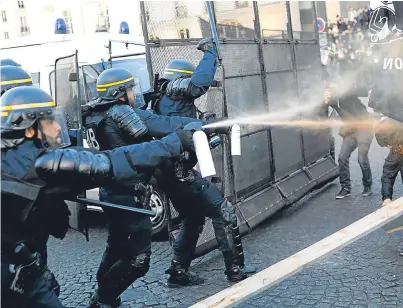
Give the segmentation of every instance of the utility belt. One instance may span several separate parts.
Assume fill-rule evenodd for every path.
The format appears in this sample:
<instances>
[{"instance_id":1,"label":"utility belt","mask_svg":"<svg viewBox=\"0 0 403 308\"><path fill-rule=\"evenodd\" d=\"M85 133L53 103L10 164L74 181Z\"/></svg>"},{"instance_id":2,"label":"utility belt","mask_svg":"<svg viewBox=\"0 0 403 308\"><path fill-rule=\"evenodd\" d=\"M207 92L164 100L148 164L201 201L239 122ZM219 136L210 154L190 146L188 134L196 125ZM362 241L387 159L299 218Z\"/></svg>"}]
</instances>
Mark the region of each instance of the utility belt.
<instances>
[{"instance_id":1,"label":"utility belt","mask_svg":"<svg viewBox=\"0 0 403 308\"><path fill-rule=\"evenodd\" d=\"M13 278L9 289L13 292L23 294L30 289L35 281L43 272L46 268L46 264L41 260L39 253L32 253L24 243L20 242L14 247L13 251L10 255L11 262L7 262L3 259L3 264L7 263L9 267L9 271Z\"/></svg>"},{"instance_id":2,"label":"utility belt","mask_svg":"<svg viewBox=\"0 0 403 308\"><path fill-rule=\"evenodd\" d=\"M151 184L139 182L133 185L135 186L132 188L125 187L101 188L111 199L111 202L124 205L126 200L133 200L136 205L140 208L144 209L151 210L151 197L153 193L153 188ZM119 199L123 199L120 202Z\"/></svg>"},{"instance_id":3,"label":"utility belt","mask_svg":"<svg viewBox=\"0 0 403 308\"><path fill-rule=\"evenodd\" d=\"M193 169L188 167L186 163L187 162L189 161L190 157L190 156L189 152L183 152L179 158L173 162L174 172L174 177L180 181L187 181L191 182L194 181L195 177L193 171Z\"/></svg>"}]
</instances>

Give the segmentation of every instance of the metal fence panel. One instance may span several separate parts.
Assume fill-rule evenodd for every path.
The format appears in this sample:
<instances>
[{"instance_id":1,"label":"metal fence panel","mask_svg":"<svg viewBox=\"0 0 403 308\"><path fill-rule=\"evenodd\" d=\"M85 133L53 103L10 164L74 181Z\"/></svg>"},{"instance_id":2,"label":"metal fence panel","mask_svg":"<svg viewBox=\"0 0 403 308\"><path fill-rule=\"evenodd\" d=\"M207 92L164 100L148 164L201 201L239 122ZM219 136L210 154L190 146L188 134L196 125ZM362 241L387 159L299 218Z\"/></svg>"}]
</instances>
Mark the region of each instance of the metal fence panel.
<instances>
[{"instance_id":1,"label":"metal fence panel","mask_svg":"<svg viewBox=\"0 0 403 308\"><path fill-rule=\"evenodd\" d=\"M255 37L254 15L253 2L251 1L214 1L214 7L216 18L216 26L219 38L234 39L239 39L243 40L248 39L254 39Z\"/></svg>"},{"instance_id":2,"label":"metal fence panel","mask_svg":"<svg viewBox=\"0 0 403 308\"><path fill-rule=\"evenodd\" d=\"M144 1L145 15L145 20L147 24L148 39L151 41L161 39L177 39L200 38L207 36L202 32L207 28L209 32L209 26L205 27L209 22L205 4L205 2L201 1L182 2L176 1Z\"/></svg>"},{"instance_id":3,"label":"metal fence panel","mask_svg":"<svg viewBox=\"0 0 403 308\"><path fill-rule=\"evenodd\" d=\"M152 70L154 74L158 73L162 74L166 65L174 59L184 59L196 65L197 65L202 57L202 52L196 49L196 44L187 44L180 46L159 46L157 45L150 48L150 54L152 66Z\"/></svg>"},{"instance_id":4,"label":"metal fence panel","mask_svg":"<svg viewBox=\"0 0 403 308\"><path fill-rule=\"evenodd\" d=\"M315 17L314 10L314 2L310 1L289 1L290 6L293 34L293 38L299 40L313 40L316 36L314 26Z\"/></svg>"},{"instance_id":5,"label":"metal fence panel","mask_svg":"<svg viewBox=\"0 0 403 308\"><path fill-rule=\"evenodd\" d=\"M261 80L261 76L249 76L245 77L235 78L226 80L225 86L227 101L228 116L232 118L254 114L260 114L266 111L267 101L266 103L263 94ZM242 126L242 134L252 132L255 127L249 126Z\"/></svg>"},{"instance_id":6,"label":"metal fence panel","mask_svg":"<svg viewBox=\"0 0 403 308\"><path fill-rule=\"evenodd\" d=\"M288 15L285 1L257 1L258 8L260 25L261 37L264 39L288 39L290 38L289 34Z\"/></svg>"},{"instance_id":7,"label":"metal fence panel","mask_svg":"<svg viewBox=\"0 0 403 308\"><path fill-rule=\"evenodd\" d=\"M293 67L292 62L292 54L291 56L292 50L290 44L279 44L272 43L268 44L263 44L263 56L265 67L266 72L288 71L292 71Z\"/></svg>"},{"instance_id":8,"label":"metal fence panel","mask_svg":"<svg viewBox=\"0 0 403 308\"><path fill-rule=\"evenodd\" d=\"M272 111L284 110L288 106L298 104L298 100L297 85L295 81L294 74L293 72L280 72L276 73L266 74L266 79L268 94L268 102L269 110Z\"/></svg>"},{"instance_id":9,"label":"metal fence panel","mask_svg":"<svg viewBox=\"0 0 403 308\"><path fill-rule=\"evenodd\" d=\"M242 76L254 74L260 74L260 64L257 60L258 56L258 46L255 44L224 44L220 46L223 58L223 64L225 68L225 72L226 78L230 78L236 76Z\"/></svg>"},{"instance_id":10,"label":"metal fence panel","mask_svg":"<svg viewBox=\"0 0 403 308\"><path fill-rule=\"evenodd\" d=\"M300 133L297 129L293 128L288 128L276 127L272 129L273 146L275 169L276 167L275 174L276 179L281 178L303 167L303 162L301 148L301 137Z\"/></svg>"},{"instance_id":11,"label":"metal fence panel","mask_svg":"<svg viewBox=\"0 0 403 308\"><path fill-rule=\"evenodd\" d=\"M318 68L321 66L320 53L319 49L317 44L296 44L295 47L297 70L303 69Z\"/></svg>"},{"instance_id":12,"label":"metal fence panel","mask_svg":"<svg viewBox=\"0 0 403 308\"><path fill-rule=\"evenodd\" d=\"M269 144L267 137L267 133L264 131L245 137L243 137L241 141L242 151L242 156L234 157L235 181L235 186L237 193L264 180L270 181L272 173L270 165Z\"/></svg>"},{"instance_id":13,"label":"metal fence panel","mask_svg":"<svg viewBox=\"0 0 403 308\"><path fill-rule=\"evenodd\" d=\"M329 129L317 130L308 130L304 129L302 133L303 142L305 163L307 165L314 162L330 153L330 147L329 143L330 133Z\"/></svg>"},{"instance_id":14,"label":"metal fence panel","mask_svg":"<svg viewBox=\"0 0 403 308\"><path fill-rule=\"evenodd\" d=\"M315 10L312 2L232 1L228 2L214 2L214 12L223 60L223 68L218 69L215 79L223 82L223 87L212 88L194 103L203 112L214 112L220 117L227 115L232 118L283 110L290 105L301 105L319 101L323 77L320 64L319 48L314 27ZM242 125L242 157L230 157L228 138L224 138L223 146L213 151L216 170L222 179L221 189L237 206L238 210L245 213L251 210L239 207L241 199L248 200L250 206L256 202L262 214L255 222L262 221L290 200L296 200L313 188L317 183L303 168L305 164L309 164L329 154L326 131L312 132L295 128ZM203 54L195 49L199 38L211 36L211 30L204 3L199 1L185 2L167 1L169 2L142 2L143 25L146 40L149 69L154 73L161 73L170 60L183 58L197 65ZM215 242L211 224L209 222L198 243L198 247ZM280 200L275 199L274 204L264 204L259 196L264 194L267 189L274 192ZM277 187L290 194L286 199L277 191Z\"/></svg>"}]
</instances>

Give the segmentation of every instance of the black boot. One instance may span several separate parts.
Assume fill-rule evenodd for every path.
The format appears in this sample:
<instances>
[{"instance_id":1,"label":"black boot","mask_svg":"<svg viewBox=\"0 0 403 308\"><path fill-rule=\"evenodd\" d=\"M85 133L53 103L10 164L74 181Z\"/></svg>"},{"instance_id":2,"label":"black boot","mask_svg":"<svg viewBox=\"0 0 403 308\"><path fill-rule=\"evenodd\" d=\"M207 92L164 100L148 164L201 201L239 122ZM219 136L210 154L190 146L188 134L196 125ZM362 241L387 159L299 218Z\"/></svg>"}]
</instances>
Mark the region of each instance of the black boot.
<instances>
[{"instance_id":1,"label":"black boot","mask_svg":"<svg viewBox=\"0 0 403 308\"><path fill-rule=\"evenodd\" d=\"M252 265L244 264L240 266L239 266L241 270L247 274L252 274L257 272L257 268Z\"/></svg>"},{"instance_id":2,"label":"black boot","mask_svg":"<svg viewBox=\"0 0 403 308\"><path fill-rule=\"evenodd\" d=\"M204 280L195 273L190 271L185 267L180 264L179 261L173 260L172 259L171 266L165 273L170 275L169 276L167 282L168 286L173 288L176 287L201 284Z\"/></svg>"},{"instance_id":3,"label":"black boot","mask_svg":"<svg viewBox=\"0 0 403 308\"><path fill-rule=\"evenodd\" d=\"M46 266L42 273L44 280L46 280L50 286L54 291L58 298L60 294L60 286L54 275L47 266Z\"/></svg>"},{"instance_id":4,"label":"black boot","mask_svg":"<svg viewBox=\"0 0 403 308\"><path fill-rule=\"evenodd\" d=\"M232 266L226 267L226 268L225 272L224 272L227 277L227 280L231 282L238 282L243 280L247 278L247 274L236 265L234 264L230 265Z\"/></svg>"},{"instance_id":5,"label":"black boot","mask_svg":"<svg viewBox=\"0 0 403 308\"><path fill-rule=\"evenodd\" d=\"M100 302L97 290L91 295L89 303L89 308L116 308L120 307L121 302L121 298L119 297L113 302L109 304L103 303Z\"/></svg>"},{"instance_id":6,"label":"black boot","mask_svg":"<svg viewBox=\"0 0 403 308\"><path fill-rule=\"evenodd\" d=\"M233 257L233 255L231 251L225 251L227 252L223 252L225 266L226 268L225 272L224 272L227 277L228 281L233 282L238 282L245 279L247 277L246 273L242 270L240 268L236 263L236 261Z\"/></svg>"}]
</instances>

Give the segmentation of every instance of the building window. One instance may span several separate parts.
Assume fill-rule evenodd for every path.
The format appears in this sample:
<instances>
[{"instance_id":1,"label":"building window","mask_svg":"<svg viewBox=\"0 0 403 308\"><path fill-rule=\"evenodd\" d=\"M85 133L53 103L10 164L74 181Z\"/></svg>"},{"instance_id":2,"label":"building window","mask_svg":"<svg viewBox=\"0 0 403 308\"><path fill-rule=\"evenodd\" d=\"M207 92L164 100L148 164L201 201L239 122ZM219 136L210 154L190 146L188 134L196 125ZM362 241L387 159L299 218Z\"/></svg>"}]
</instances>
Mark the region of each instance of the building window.
<instances>
[{"instance_id":1,"label":"building window","mask_svg":"<svg viewBox=\"0 0 403 308\"><path fill-rule=\"evenodd\" d=\"M25 6L24 7L24 2L22 1L18 1L18 7L20 8L24 8Z\"/></svg>"},{"instance_id":2,"label":"building window","mask_svg":"<svg viewBox=\"0 0 403 308\"><path fill-rule=\"evenodd\" d=\"M186 4L184 4L178 1L175 1L175 10L176 18L187 18L188 16L188 12Z\"/></svg>"},{"instance_id":3,"label":"building window","mask_svg":"<svg viewBox=\"0 0 403 308\"><path fill-rule=\"evenodd\" d=\"M71 11L63 11L63 17L65 21L67 30L66 33L67 33L71 34L75 32L73 32L73 24L71 15Z\"/></svg>"},{"instance_id":4,"label":"building window","mask_svg":"<svg viewBox=\"0 0 403 308\"><path fill-rule=\"evenodd\" d=\"M20 16L20 32L27 32L29 31L28 28L26 20L26 17L22 16L21 18Z\"/></svg>"},{"instance_id":5,"label":"building window","mask_svg":"<svg viewBox=\"0 0 403 308\"><path fill-rule=\"evenodd\" d=\"M190 38L190 36L189 29L185 28L187 29L183 29L179 30L179 32L180 38L185 39Z\"/></svg>"},{"instance_id":6,"label":"building window","mask_svg":"<svg viewBox=\"0 0 403 308\"><path fill-rule=\"evenodd\" d=\"M236 8L240 8L247 7L249 6L248 1L235 1L235 4Z\"/></svg>"},{"instance_id":7,"label":"building window","mask_svg":"<svg viewBox=\"0 0 403 308\"><path fill-rule=\"evenodd\" d=\"M5 39L9 39L9 33L8 32L4 32L4 35Z\"/></svg>"},{"instance_id":8,"label":"building window","mask_svg":"<svg viewBox=\"0 0 403 308\"><path fill-rule=\"evenodd\" d=\"M98 8L98 13L99 11L96 29L96 32L109 32L110 28L109 14L108 7L104 5L99 5Z\"/></svg>"},{"instance_id":9,"label":"building window","mask_svg":"<svg viewBox=\"0 0 403 308\"><path fill-rule=\"evenodd\" d=\"M2 17L2 21L5 22L7 22L7 18L6 11L2 10L1 13Z\"/></svg>"}]
</instances>

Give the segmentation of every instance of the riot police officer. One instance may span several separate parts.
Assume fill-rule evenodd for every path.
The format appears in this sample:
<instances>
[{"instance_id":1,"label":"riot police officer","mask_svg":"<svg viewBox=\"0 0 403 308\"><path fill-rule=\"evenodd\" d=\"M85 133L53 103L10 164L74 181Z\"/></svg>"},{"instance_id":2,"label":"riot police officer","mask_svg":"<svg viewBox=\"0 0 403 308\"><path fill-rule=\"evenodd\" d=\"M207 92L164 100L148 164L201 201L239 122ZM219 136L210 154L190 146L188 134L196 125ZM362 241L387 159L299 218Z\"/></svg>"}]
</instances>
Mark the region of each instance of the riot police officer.
<instances>
[{"instance_id":1,"label":"riot police officer","mask_svg":"<svg viewBox=\"0 0 403 308\"><path fill-rule=\"evenodd\" d=\"M63 200L73 198L83 189L88 189L114 183L132 183L137 176L137 169L157 165L167 158L178 157L191 147L191 137L188 132L179 132L156 141L119 148L112 151L97 152L78 147L65 149L69 144L69 140L66 121L50 95L40 89L29 86L22 86L7 91L1 98L1 170L2 180L1 187L2 197L1 218L2 256L1 260L2 276L2 307L47 307L52 308L63 307L53 290L49 286L43 276L44 265L39 255L44 239L49 235L62 239L67 234L69 211ZM151 159L147 154L151 152L155 153ZM134 266L142 266L140 261Z\"/></svg>"},{"instance_id":2,"label":"riot police officer","mask_svg":"<svg viewBox=\"0 0 403 308\"><path fill-rule=\"evenodd\" d=\"M156 176L159 185L169 197L176 209L184 218L180 228L180 232L173 246L174 254L169 272L168 285L172 286L192 284L199 281L197 275L188 271L196 246L198 238L205 222L205 217L211 217L219 249L223 254L226 268L225 273L229 281L240 281L247 277L245 272L251 273L256 270L251 266L245 266L242 244L234 208L221 194L216 185L201 177L200 173L189 168L187 178L177 178L173 172L166 169L157 171ZM171 116L175 115L197 117L197 111L194 100L206 93L213 81L217 66L216 54L211 37L199 42L197 49L202 51L204 55L196 69L189 62L182 60L172 60L165 69L160 88L161 97L154 104L156 113L160 115ZM228 225L232 226L232 242L228 242L226 229ZM224 217L223 212L231 214Z\"/></svg>"},{"instance_id":3,"label":"riot police officer","mask_svg":"<svg viewBox=\"0 0 403 308\"><path fill-rule=\"evenodd\" d=\"M163 75L159 83L159 92L161 96L152 106L157 114L167 116L181 116L197 118L197 109L194 104L194 100L206 93L213 82L217 67L216 52L213 47L212 38L206 38L199 43L197 48L203 51L204 55L197 67L185 60L181 59L177 59L172 61L165 67Z\"/></svg>"},{"instance_id":4,"label":"riot police officer","mask_svg":"<svg viewBox=\"0 0 403 308\"><path fill-rule=\"evenodd\" d=\"M32 87L32 80L29 74L27 73L22 69L16 66L6 65L5 66L1 66L0 83L1 88L1 92L0 94L3 95L6 91L19 86L27 86L31 85Z\"/></svg>"},{"instance_id":5,"label":"riot police officer","mask_svg":"<svg viewBox=\"0 0 403 308\"><path fill-rule=\"evenodd\" d=\"M28 73L21 69L19 65L12 60L8 59L6 60L2 60L1 63L6 63L11 64L4 66L0 67L1 72L0 81L1 90L0 94L3 95L7 91L13 88L21 86L32 86L32 80ZM55 292L57 296L59 296L60 290L60 286L56 279L54 275L47 266L47 243L48 237L46 234L42 241L43 242L42 247L38 249L40 253L41 261L44 264L43 275L51 287Z\"/></svg>"},{"instance_id":6,"label":"riot police officer","mask_svg":"<svg viewBox=\"0 0 403 308\"><path fill-rule=\"evenodd\" d=\"M0 62L0 66L11 66L20 67L22 66L13 60L11 59L1 59Z\"/></svg>"},{"instance_id":7,"label":"riot police officer","mask_svg":"<svg viewBox=\"0 0 403 308\"><path fill-rule=\"evenodd\" d=\"M141 120L134 108L139 108L144 104L144 100L131 73L125 69L111 68L101 73L97 80L97 90L99 97L85 106L84 119L88 144L92 147L101 150L109 150L127 144L136 144L152 140L152 138L161 138L194 120L189 118L169 117L160 117L153 114L149 111L139 110L142 114L145 122ZM135 213L124 213L118 210L104 208L107 216L109 233L107 246L97 273L98 289L90 299L90 307L97 307L103 305L118 306L120 302L119 296L137 279L145 275L148 271L151 252L152 223L148 217L140 216ZM140 207L149 205L141 203L150 201L151 188L149 186L149 182L154 171L154 167L138 169L138 177L134 178L131 186L114 184L100 188L100 200ZM140 190L133 190L132 186L144 187ZM150 159L154 156L153 152L148 153Z\"/></svg>"}]
</instances>

